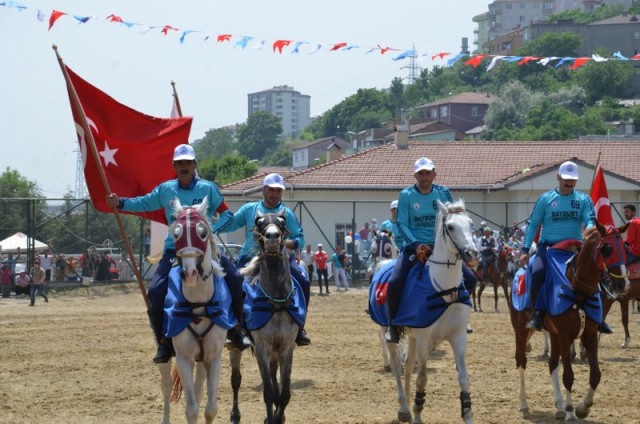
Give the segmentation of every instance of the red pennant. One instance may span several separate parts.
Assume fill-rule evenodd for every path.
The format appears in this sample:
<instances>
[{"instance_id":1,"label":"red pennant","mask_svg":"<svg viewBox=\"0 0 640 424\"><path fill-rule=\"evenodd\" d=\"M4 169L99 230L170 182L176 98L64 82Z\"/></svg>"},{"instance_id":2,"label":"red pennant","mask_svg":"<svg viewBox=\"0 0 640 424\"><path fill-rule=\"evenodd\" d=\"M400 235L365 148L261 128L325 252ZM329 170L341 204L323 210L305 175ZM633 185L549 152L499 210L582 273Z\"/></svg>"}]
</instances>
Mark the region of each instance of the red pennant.
<instances>
[{"instance_id":1,"label":"red pennant","mask_svg":"<svg viewBox=\"0 0 640 424\"><path fill-rule=\"evenodd\" d=\"M581 58L577 58L573 61L575 62L568 68L573 70L585 65L591 58L586 57L582 57Z\"/></svg>"},{"instance_id":2,"label":"red pennant","mask_svg":"<svg viewBox=\"0 0 640 424\"><path fill-rule=\"evenodd\" d=\"M52 10L49 20L49 25L48 32L52 28L56 21L61 17L65 15L67 15L67 13L55 10Z\"/></svg>"},{"instance_id":3,"label":"red pennant","mask_svg":"<svg viewBox=\"0 0 640 424\"><path fill-rule=\"evenodd\" d=\"M278 40L274 42L273 46L273 50L274 52L277 51L280 53L282 53L283 48L290 45L291 41L292 40Z\"/></svg>"},{"instance_id":4,"label":"red pennant","mask_svg":"<svg viewBox=\"0 0 640 424\"><path fill-rule=\"evenodd\" d=\"M105 18L111 22L124 23L124 20L120 17L114 14L112 14L106 17L108 18Z\"/></svg>"},{"instance_id":5,"label":"red pennant","mask_svg":"<svg viewBox=\"0 0 640 424\"><path fill-rule=\"evenodd\" d=\"M166 36L168 33L168 31L177 31L180 29L176 28L175 28L169 25L165 25L161 30L162 33Z\"/></svg>"},{"instance_id":6,"label":"red pennant","mask_svg":"<svg viewBox=\"0 0 640 424\"><path fill-rule=\"evenodd\" d=\"M591 198L594 204L597 220L602 224L606 226L613 226L614 222L612 216L604 174L601 167L597 167L591 191Z\"/></svg>"},{"instance_id":7,"label":"red pennant","mask_svg":"<svg viewBox=\"0 0 640 424\"><path fill-rule=\"evenodd\" d=\"M231 34L221 34L217 36L217 42L221 42L230 41L232 36Z\"/></svg>"},{"instance_id":8,"label":"red pennant","mask_svg":"<svg viewBox=\"0 0 640 424\"><path fill-rule=\"evenodd\" d=\"M472 65L475 68L477 68L480 64L483 59L489 56L485 54L484 55L480 54L482 55L477 55L466 61L464 64L468 66L468 65Z\"/></svg>"},{"instance_id":9,"label":"red pennant","mask_svg":"<svg viewBox=\"0 0 640 424\"><path fill-rule=\"evenodd\" d=\"M338 50L347 46L347 43L345 42L340 42L342 43L338 43L334 44L334 46L330 48L330 51L334 51Z\"/></svg>"},{"instance_id":10,"label":"red pennant","mask_svg":"<svg viewBox=\"0 0 640 424\"><path fill-rule=\"evenodd\" d=\"M541 57L531 56L527 56L523 58L518 62L519 67L520 66L524 65L528 65L530 61L536 61L541 59Z\"/></svg>"},{"instance_id":11,"label":"red pennant","mask_svg":"<svg viewBox=\"0 0 640 424\"><path fill-rule=\"evenodd\" d=\"M432 56L432 60L436 60L434 59L438 57L438 58L442 59L447 56L451 54L451 53L446 52L442 52Z\"/></svg>"},{"instance_id":12,"label":"red pennant","mask_svg":"<svg viewBox=\"0 0 640 424\"><path fill-rule=\"evenodd\" d=\"M105 202L106 190L102 183L96 161L87 145L87 138L81 124L84 113L94 139L99 156L99 162L103 169L112 191L121 197L134 197L150 193L159 183L176 178L175 172L171 164L175 147L188 142L192 118L159 118L143 114L118 102L81 78L66 66L72 85L76 92L82 108L76 108L69 90L73 116L83 158L85 179L93 205L100 212L112 212ZM133 213L166 224L165 212L161 209L150 213Z\"/></svg>"}]
</instances>

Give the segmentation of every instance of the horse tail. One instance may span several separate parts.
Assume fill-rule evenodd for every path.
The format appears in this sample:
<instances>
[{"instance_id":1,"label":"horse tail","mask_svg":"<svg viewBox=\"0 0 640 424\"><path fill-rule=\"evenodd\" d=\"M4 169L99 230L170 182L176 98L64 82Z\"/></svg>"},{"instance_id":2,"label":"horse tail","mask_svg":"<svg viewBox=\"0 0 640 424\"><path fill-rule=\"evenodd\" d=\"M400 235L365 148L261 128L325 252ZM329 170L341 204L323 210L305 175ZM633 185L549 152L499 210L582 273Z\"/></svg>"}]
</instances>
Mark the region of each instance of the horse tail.
<instances>
[{"instance_id":1,"label":"horse tail","mask_svg":"<svg viewBox=\"0 0 640 424\"><path fill-rule=\"evenodd\" d=\"M171 396L170 401L171 403L175 403L179 401L181 397L182 393L182 386L179 374L178 373L176 367L174 367L172 371L172 378L173 384Z\"/></svg>"}]
</instances>

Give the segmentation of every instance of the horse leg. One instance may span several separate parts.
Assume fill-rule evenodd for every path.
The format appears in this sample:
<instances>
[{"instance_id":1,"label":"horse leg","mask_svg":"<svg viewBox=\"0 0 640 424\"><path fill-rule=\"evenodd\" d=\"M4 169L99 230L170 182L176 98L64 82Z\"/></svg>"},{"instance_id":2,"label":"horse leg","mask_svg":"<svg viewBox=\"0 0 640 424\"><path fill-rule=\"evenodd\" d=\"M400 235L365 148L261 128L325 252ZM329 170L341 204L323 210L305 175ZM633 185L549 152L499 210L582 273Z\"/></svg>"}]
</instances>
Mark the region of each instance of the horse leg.
<instances>
[{"instance_id":1,"label":"horse leg","mask_svg":"<svg viewBox=\"0 0 640 424\"><path fill-rule=\"evenodd\" d=\"M422 349L422 345L417 357L417 368L416 385L413 412L414 415L412 424L423 423L421 416L424 407L426 394L425 390L427 382L427 369L426 362L428 354L427 355L426 349ZM405 366L405 377L408 375L407 369ZM409 387L406 387L406 391L409 392Z\"/></svg>"},{"instance_id":2,"label":"horse leg","mask_svg":"<svg viewBox=\"0 0 640 424\"><path fill-rule=\"evenodd\" d=\"M266 424L273 424L273 407L276 400L274 388L272 383L271 372L271 354L266 347L258 345L256 347L256 357L263 384L263 400L265 404L267 416L264 422Z\"/></svg>"},{"instance_id":3,"label":"horse leg","mask_svg":"<svg viewBox=\"0 0 640 424\"><path fill-rule=\"evenodd\" d=\"M274 396L274 412L278 409L280 405L280 387L278 377L279 364L276 359L272 359L270 365L271 383L273 388ZM274 415L274 422L278 422L277 421Z\"/></svg>"},{"instance_id":4,"label":"horse leg","mask_svg":"<svg viewBox=\"0 0 640 424\"><path fill-rule=\"evenodd\" d=\"M163 400L163 418L160 424L170 424L170 398L172 390L172 381L171 372L172 362L171 360L165 363L161 363L157 364L161 377L161 385Z\"/></svg>"},{"instance_id":5,"label":"horse leg","mask_svg":"<svg viewBox=\"0 0 640 424\"><path fill-rule=\"evenodd\" d=\"M193 372L193 363L188 359L184 357L178 352L176 352L176 368L180 377L181 383L183 387L183 392L185 399L185 411L188 424L196 424L198 419L198 412L199 406L195 394Z\"/></svg>"},{"instance_id":6,"label":"horse leg","mask_svg":"<svg viewBox=\"0 0 640 424\"><path fill-rule=\"evenodd\" d=\"M239 408L239 404L238 400L239 396L239 391L242 379L241 368L240 369L242 353L239 349L230 349L229 355L231 370L231 384L233 392L233 404L230 416L230 420L232 424L239 424L241 419L241 414Z\"/></svg>"},{"instance_id":7,"label":"horse leg","mask_svg":"<svg viewBox=\"0 0 640 424\"><path fill-rule=\"evenodd\" d=\"M411 415L407 400L407 395L403 386L400 360L396 347L391 343L385 343L386 346L392 373L396 381L397 393L397 397L399 405L399 409L397 413L398 419L401 422L407 422L411 421ZM409 344L411 353L411 341ZM407 367L405 364L405 376ZM408 358L412 356L409 352Z\"/></svg>"},{"instance_id":8,"label":"horse leg","mask_svg":"<svg viewBox=\"0 0 640 424\"><path fill-rule=\"evenodd\" d=\"M456 333L450 340L450 343L454 352L456 366L458 373L458 380L460 388L461 417L465 424L473 424L473 414L470 391L470 384L468 372L466 364L466 355L467 337L466 332Z\"/></svg>"},{"instance_id":9,"label":"horse leg","mask_svg":"<svg viewBox=\"0 0 640 424\"><path fill-rule=\"evenodd\" d=\"M493 282L494 298L494 311L497 313L499 313L498 304L498 284L494 283Z\"/></svg>"},{"instance_id":10,"label":"horse leg","mask_svg":"<svg viewBox=\"0 0 640 424\"><path fill-rule=\"evenodd\" d=\"M205 381L207 377L207 371L203 362L197 362L195 365L195 394L198 405L201 402L203 393L203 386Z\"/></svg>"},{"instance_id":11,"label":"horse leg","mask_svg":"<svg viewBox=\"0 0 640 424\"><path fill-rule=\"evenodd\" d=\"M220 379L222 358L219 352L211 363L205 364L205 368L207 371L207 389L208 397L204 412L206 424L212 424L217 415L218 409L217 402L218 390ZM225 340L222 338L221 343Z\"/></svg>"},{"instance_id":12,"label":"horse leg","mask_svg":"<svg viewBox=\"0 0 640 424\"><path fill-rule=\"evenodd\" d=\"M630 343L630 335L628 326L629 322L629 301L626 297L619 300L621 311L621 320L624 328L625 334L625 339L621 346L623 348L628 348Z\"/></svg>"},{"instance_id":13,"label":"horse leg","mask_svg":"<svg viewBox=\"0 0 640 424\"><path fill-rule=\"evenodd\" d=\"M278 405L275 414L275 423L281 424L285 422L285 410L291 398L291 378L293 359L293 349L291 349L283 355L280 365L280 393Z\"/></svg>"},{"instance_id":14,"label":"horse leg","mask_svg":"<svg viewBox=\"0 0 640 424\"><path fill-rule=\"evenodd\" d=\"M527 319L526 314L510 308L510 314L512 326L515 334L515 345L516 343L515 356L516 366L519 373L520 384L519 385L519 410L522 412L528 412L529 408L528 403L528 397L526 391L525 378L525 374L527 363L527 358L526 354L528 346L529 332L525 327Z\"/></svg>"},{"instance_id":15,"label":"horse leg","mask_svg":"<svg viewBox=\"0 0 640 424\"><path fill-rule=\"evenodd\" d=\"M480 281L480 286L478 290L477 296L478 300L478 308L479 312L483 312L481 305L481 297L482 293L484 290L486 284L487 283L483 280Z\"/></svg>"},{"instance_id":16,"label":"horse leg","mask_svg":"<svg viewBox=\"0 0 640 424\"><path fill-rule=\"evenodd\" d=\"M551 375L554 392L554 403L556 408L555 419L564 419L566 416L565 407L560 386L559 369L559 361L560 357L558 336L555 334L549 334L551 348L548 363L549 370Z\"/></svg>"},{"instance_id":17,"label":"horse leg","mask_svg":"<svg viewBox=\"0 0 640 424\"><path fill-rule=\"evenodd\" d=\"M576 409L576 414L578 418L583 419L589 415L590 409L593 404L594 395L601 378L601 373L598 361L598 337L597 330L594 330L591 334L584 333L582 337L582 343L586 350L589 363L590 372L589 377L589 390Z\"/></svg>"},{"instance_id":18,"label":"horse leg","mask_svg":"<svg viewBox=\"0 0 640 424\"><path fill-rule=\"evenodd\" d=\"M575 378L572 366L571 348L574 341L567 338L560 338L558 335L560 356L563 367L562 382L565 389L565 422L573 422L577 421L574 409L572 397L572 388Z\"/></svg>"},{"instance_id":19,"label":"horse leg","mask_svg":"<svg viewBox=\"0 0 640 424\"><path fill-rule=\"evenodd\" d=\"M509 295L508 294L508 290L507 288L509 283L508 279L504 279L502 282L501 286L502 286L506 302L508 307L509 307L511 300Z\"/></svg>"},{"instance_id":20,"label":"horse leg","mask_svg":"<svg viewBox=\"0 0 640 424\"><path fill-rule=\"evenodd\" d=\"M383 361L383 367L384 371L388 372L391 371L391 367L389 361L389 356L387 352L387 344L384 338L384 335L386 331L386 327L380 327L378 334L380 342L381 348L381 353Z\"/></svg>"}]
</instances>

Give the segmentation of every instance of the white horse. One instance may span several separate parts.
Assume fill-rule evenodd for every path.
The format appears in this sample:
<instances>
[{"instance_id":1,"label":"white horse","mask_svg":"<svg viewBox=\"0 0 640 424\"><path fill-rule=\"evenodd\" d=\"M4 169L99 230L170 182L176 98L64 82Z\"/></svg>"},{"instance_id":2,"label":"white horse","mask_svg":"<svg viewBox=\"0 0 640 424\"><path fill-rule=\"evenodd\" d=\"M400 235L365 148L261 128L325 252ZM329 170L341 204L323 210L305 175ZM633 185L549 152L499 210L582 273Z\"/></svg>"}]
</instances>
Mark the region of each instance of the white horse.
<instances>
[{"instance_id":1,"label":"white horse","mask_svg":"<svg viewBox=\"0 0 640 424\"><path fill-rule=\"evenodd\" d=\"M186 417L189 424L197 423L203 383L206 378L208 399L205 408L205 423L212 423L217 413L217 394L221 369L221 358L227 330L213 323L207 313L207 308L215 293L214 276L223 277L225 272L217 261L217 248L213 240L211 227L206 217L208 198L206 197L199 206L183 208L178 199L175 200L175 215L177 219L170 229L176 243L177 255L181 268L174 268L170 275L180 279L181 291L186 301L182 304L191 312L191 323L172 339L176 357L176 366L173 371L173 384L171 373L171 362L158 364L161 375L164 404L163 424L170 424L170 401L178 401L182 388L186 399ZM194 382L193 370L196 360L199 364Z\"/></svg>"},{"instance_id":2,"label":"white horse","mask_svg":"<svg viewBox=\"0 0 640 424\"><path fill-rule=\"evenodd\" d=\"M457 202L444 204L438 201L439 214L437 218L436 237L433 253L427 262L430 281L437 292L442 294L442 298L448 305L444 313L430 326L423 328L404 327L404 333L409 339L406 364L417 364L416 393L413 409L413 423L423 423L421 415L425 401L425 389L427 381L427 368L426 363L429 353L443 341L447 340L453 348L461 393L460 398L463 421L467 424L473 423L473 413L471 407L470 386L466 363L467 326L470 318L471 307L458 301L458 289L462 283L462 260L473 266L477 260L478 252L472 238L472 221L466 214L463 200ZM399 404L398 419L402 422L411 421L411 412L407 401L413 367L404 366L404 387L401 372L401 364L396 346L390 343L388 349L392 371L396 380Z\"/></svg>"}]
</instances>

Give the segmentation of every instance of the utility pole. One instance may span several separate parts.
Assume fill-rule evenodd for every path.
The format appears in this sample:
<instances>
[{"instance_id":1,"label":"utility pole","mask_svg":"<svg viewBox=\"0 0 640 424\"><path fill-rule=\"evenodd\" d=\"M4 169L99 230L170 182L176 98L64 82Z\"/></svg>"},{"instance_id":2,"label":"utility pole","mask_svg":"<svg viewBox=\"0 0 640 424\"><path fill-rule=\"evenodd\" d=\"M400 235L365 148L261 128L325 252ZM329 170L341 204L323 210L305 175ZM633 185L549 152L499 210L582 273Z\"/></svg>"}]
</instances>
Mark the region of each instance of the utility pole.
<instances>
[{"instance_id":1,"label":"utility pole","mask_svg":"<svg viewBox=\"0 0 640 424\"><path fill-rule=\"evenodd\" d=\"M85 182L83 170L84 166L82 155L82 153L80 149L75 150L77 157L76 169L75 182L75 199L83 199L85 196Z\"/></svg>"},{"instance_id":2,"label":"utility pole","mask_svg":"<svg viewBox=\"0 0 640 424\"><path fill-rule=\"evenodd\" d=\"M409 76L402 79L405 80L409 83L407 84L412 84L418 79L421 68L417 63L417 58L415 53L410 56L409 55L410 60L410 64L402 67L399 69L409 69ZM415 52L415 44L412 45L412 50Z\"/></svg>"}]
</instances>

